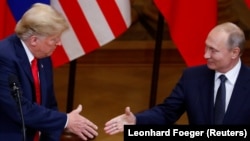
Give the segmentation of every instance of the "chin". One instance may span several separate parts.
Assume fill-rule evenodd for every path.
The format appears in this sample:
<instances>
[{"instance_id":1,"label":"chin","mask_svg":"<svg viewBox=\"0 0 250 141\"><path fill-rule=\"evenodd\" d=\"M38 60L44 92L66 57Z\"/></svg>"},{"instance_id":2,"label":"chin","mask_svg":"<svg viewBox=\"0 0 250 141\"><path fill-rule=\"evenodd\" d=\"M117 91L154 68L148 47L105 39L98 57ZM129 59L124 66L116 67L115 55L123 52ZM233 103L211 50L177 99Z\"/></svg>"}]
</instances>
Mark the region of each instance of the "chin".
<instances>
[{"instance_id":1,"label":"chin","mask_svg":"<svg viewBox=\"0 0 250 141\"><path fill-rule=\"evenodd\" d=\"M52 54L53 53L49 53L45 55L48 57L52 55Z\"/></svg>"},{"instance_id":2,"label":"chin","mask_svg":"<svg viewBox=\"0 0 250 141\"><path fill-rule=\"evenodd\" d=\"M214 70L216 68L214 64L212 63L207 63L208 68Z\"/></svg>"}]
</instances>

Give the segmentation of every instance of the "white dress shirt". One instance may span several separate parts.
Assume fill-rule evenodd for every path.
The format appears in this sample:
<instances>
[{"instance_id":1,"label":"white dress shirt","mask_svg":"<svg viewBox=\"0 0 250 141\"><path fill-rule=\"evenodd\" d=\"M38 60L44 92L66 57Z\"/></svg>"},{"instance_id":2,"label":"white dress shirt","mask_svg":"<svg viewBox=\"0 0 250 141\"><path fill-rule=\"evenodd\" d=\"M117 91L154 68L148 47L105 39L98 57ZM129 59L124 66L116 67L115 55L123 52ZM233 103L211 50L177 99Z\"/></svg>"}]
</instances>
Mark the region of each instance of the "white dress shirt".
<instances>
[{"instance_id":1,"label":"white dress shirt","mask_svg":"<svg viewBox=\"0 0 250 141\"><path fill-rule=\"evenodd\" d=\"M226 88L226 100L225 111L226 111L232 94L236 81L237 78L240 70L241 64L241 60L239 60L235 67L231 69L231 70L224 74L227 78L227 80L225 84ZM214 102L215 102L217 91L220 84L220 81L219 76L223 73L217 72L216 71L214 82L215 80L214 95Z\"/></svg>"}]
</instances>

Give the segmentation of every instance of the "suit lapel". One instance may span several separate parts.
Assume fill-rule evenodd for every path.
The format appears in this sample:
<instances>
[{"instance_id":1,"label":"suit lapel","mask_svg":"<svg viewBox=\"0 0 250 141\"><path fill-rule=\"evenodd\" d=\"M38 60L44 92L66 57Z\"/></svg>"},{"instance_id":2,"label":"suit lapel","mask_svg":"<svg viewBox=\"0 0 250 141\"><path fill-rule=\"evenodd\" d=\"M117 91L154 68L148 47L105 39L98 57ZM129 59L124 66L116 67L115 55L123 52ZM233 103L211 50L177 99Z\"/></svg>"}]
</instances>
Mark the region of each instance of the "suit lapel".
<instances>
[{"instance_id":1,"label":"suit lapel","mask_svg":"<svg viewBox=\"0 0 250 141\"><path fill-rule=\"evenodd\" d=\"M213 103L214 95L214 71L209 71L211 72L207 75L203 77L205 78L201 80L203 81L199 83L200 87L200 105L202 106L202 110L204 117L204 118L207 122L205 123L213 123L213 109L214 101Z\"/></svg>"},{"instance_id":2,"label":"suit lapel","mask_svg":"<svg viewBox=\"0 0 250 141\"><path fill-rule=\"evenodd\" d=\"M19 57L20 63L22 66L23 64L24 71L27 76L32 83L33 83L33 79L30 65L28 58L23 46L22 45L20 39L16 36L14 37L15 43L15 48L18 59Z\"/></svg>"},{"instance_id":3,"label":"suit lapel","mask_svg":"<svg viewBox=\"0 0 250 141\"><path fill-rule=\"evenodd\" d=\"M250 76L250 72L242 63L242 66L238 77L235 84L231 98L229 103L228 108L225 115L224 123L230 123L235 119L233 118L237 118L238 113L241 109L243 105L244 103L245 105L245 100L248 99L249 95L249 90Z\"/></svg>"}]
</instances>

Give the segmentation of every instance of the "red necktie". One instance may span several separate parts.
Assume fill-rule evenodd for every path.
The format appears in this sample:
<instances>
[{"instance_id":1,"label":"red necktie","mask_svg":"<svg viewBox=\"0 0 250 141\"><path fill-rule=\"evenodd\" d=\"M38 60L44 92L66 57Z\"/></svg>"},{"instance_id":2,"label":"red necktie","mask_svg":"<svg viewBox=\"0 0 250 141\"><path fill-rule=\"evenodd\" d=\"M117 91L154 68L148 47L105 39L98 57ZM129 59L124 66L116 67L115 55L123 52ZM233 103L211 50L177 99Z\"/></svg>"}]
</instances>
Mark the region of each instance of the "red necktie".
<instances>
[{"instance_id":1,"label":"red necktie","mask_svg":"<svg viewBox=\"0 0 250 141\"><path fill-rule=\"evenodd\" d=\"M31 63L32 73L34 81L35 90L36 98L36 102L39 104L41 104L40 87L40 83L38 73L38 69L37 60L38 59L34 58ZM35 141L39 141L39 133L38 131L35 135L34 140Z\"/></svg>"},{"instance_id":2,"label":"red necktie","mask_svg":"<svg viewBox=\"0 0 250 141\"><path fill-rule=\"evenodd\" d=\"M36 97L36 102L39 104L41 104L40 88L40 83L38 73L38 69L37 60L35 57L32 61L32 66L31 64L32 71L34 82Z\"/></svg>"}]
</instances>

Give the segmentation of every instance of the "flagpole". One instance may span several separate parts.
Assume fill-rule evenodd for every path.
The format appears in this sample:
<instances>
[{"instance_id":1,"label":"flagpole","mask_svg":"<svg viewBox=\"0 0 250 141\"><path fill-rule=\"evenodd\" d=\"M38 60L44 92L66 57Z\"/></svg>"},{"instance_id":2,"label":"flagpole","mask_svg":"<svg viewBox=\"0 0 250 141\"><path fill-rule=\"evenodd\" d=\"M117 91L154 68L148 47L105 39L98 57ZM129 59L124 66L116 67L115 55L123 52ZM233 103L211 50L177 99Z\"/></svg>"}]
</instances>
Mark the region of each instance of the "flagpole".
<instances>
[{"instance_id":1,"label":"flagpole","mask_svg":"<svg viewBox=\"0 0 250 141\"><path fill-rule=\"evenodd\" d=\"M66 109L67 113L72 111L73 107L74 98L75 82L76 68L77 62L78 61L74 60L70 62L69 76L68 83L68 89L67 98L67 102Z\"/></svg>"},{"instance_id":2,"label":"flagpole","mask_svg":"<svg viewBox=\"0 0 250 141\"><path fill-rule=\"evenodd\" d=\"M158 19L157 28L155 42L154 58L153 63L152 79L151 86L150 100L149 104L149 108L153 107L156 103L157 93L158 80L159 72L160 63L161 53L161 49L163 36L164 24L164 18L162 14L160 13L159 12Z\"/></svg>"},{"instance_id":3,"label":"flagpole","mask_svg":"<svg viewBox=\"0 0 250 141\"><path fill-rule=\"evenodd\" d=\"M75 80L77 64L77 60L75 60L77 59L73 60L68 64L70 65L69 72L68 86L67 101L66 109L67 113L71 112L73 110L74 96L75 84ZM64 131L61 136L60 139L61 140L67 140L71 141L70 140L74 141L76 140L80 140L80 138L76 135L72 133L67 130L64 130Z\"/></svg>"}]
</instances>

